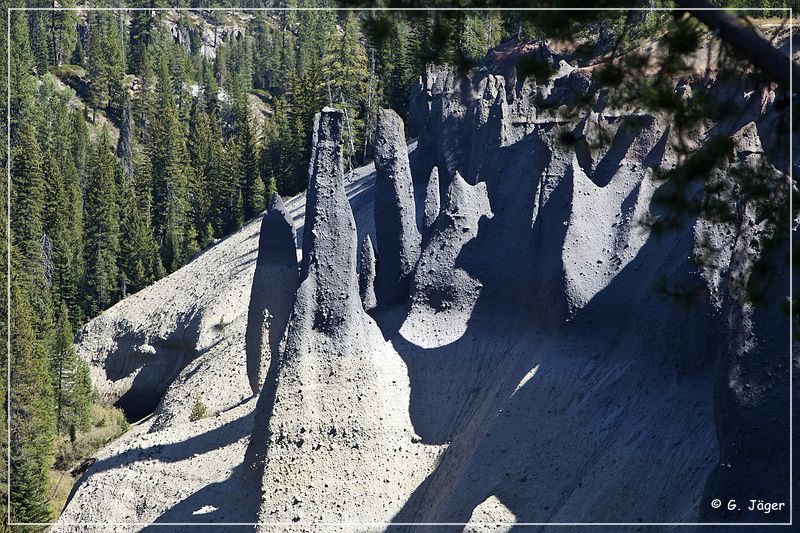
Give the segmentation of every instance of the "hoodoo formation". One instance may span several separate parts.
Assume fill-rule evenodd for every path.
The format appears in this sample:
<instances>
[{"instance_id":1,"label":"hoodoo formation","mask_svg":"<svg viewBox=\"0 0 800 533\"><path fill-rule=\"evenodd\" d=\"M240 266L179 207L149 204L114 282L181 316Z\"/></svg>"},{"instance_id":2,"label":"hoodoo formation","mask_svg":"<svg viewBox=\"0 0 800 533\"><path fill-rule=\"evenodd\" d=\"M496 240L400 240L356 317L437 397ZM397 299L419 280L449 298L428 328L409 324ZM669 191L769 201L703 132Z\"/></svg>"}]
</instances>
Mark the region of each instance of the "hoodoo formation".
<instances>
[{"instance_id":1,"label":"hoodoo formation","mask_svg":"<svg viewBox=\"0 0 800 533\"><path fill-rule=\"evenodd\" d=\"M291 522L304 519L320 522L369 522L398 511L403 502L396 495L397 484L412 486L414 464L428 454L412 442L414 435L407 411L408 378L403 362L362 307L356 269L356 227L345 192L342 165L342 112L326 109L316 117L314 157L307 196L307 212L315 214L306 220L306 235L314 235L304 258L304 276L299 287L287 333L285 349L272 366L265 385L270 391L261 395L256 409L254 427L244 468L261 472L261 486L272 488L264 493L258 513L259 521ZM359 501L358 505L343 507L341 501ZM325 478L325 483L313 482Z\"/></svg>"},{"instance_id":2,"label":"hoodoo formation","mask_svg":"<svg viewBox=\"0 0 800 533\"><path fill-rule=\"evenodd\" d=\"M258 394L263 384L267 368L272 357L277 356L279 345L286 327L293 305L298 282L298 271L295 233L292 219L278 194L274 193L267 211L262 220L259 239L258 254L249 301L245 342L248 378L254 394Z\"/></svg>"},{"instance_id":3,"label":"hoodoo formation","mask_svg":"<svg viewBox=\"0 0 800 533\"><path fill-rule=\"evenodd\" d=\"M411 275L419 256L421 238L417 227L413 185L403 123L400 117L392 110L381 109L378 113L375 165L376 175L374 213L377 242L377 253L378 269L376 275L375 288L378 304L397 303L407 297Z\"/></svg>"},{"instance_id":4,"label":"hoodoo formation","mask_svg":"<svg viewBox=\"0 0 800 533\"><path fill-rule=\"evenodd\" d=\"M724 94L737 118L703 126L694 139L699 145L722 129L732 145L724 164L696 194L738 206L733 220L717 220L695 215L659 235L640 222L661 212L658 200L671 192L656 171L677 165L675 130L661 115L614 109L599 96L588 116L566 119L558 113L589 97L589 67L564 68L572 59L542 44L537 52L561 67L548 81L514 79L490 60L465 79L449 68L431 68L412 92L409 145L399 116L389 109L378 112L375 166L356 169L346 181L343 169L344 113L327 107L315 118L307 192L284 203L275 196L267 213L162 281L117 304L85 327L77 347L98 378L100 392L114 398L142 389L161 399L154 416L102 451L77 484L61 521L255 522L291 525L291 531L319 531L318 523L375 524L364 529L383 532L386 522L470 524L465 527L409 526L408 531L479 531L480 522L684 522L732 520L729 510L708 506L709 499L779 502L788 491L788 429L778 422L788 417L788 319L780 304L788 283L787 248L764 248L767 232L753 204L739 197L733 171L767 161L764 184L777 198L786 192L786 161L769 159L770 125L780 110L765 89L758 105L720 80L711 80L710 95ZM775 275L763 282L769 305L756 306L742 288L759 260L767 261ZM217 416L189 423L185 414L194 397L211 391ZM694 305L687 307L654 289L662 276L691 289ZM765 514L742 508L735 521L789 520L786 509ZM711 265L692 261L711 243L720 254ZM302 259L297 266L294 224L302 225ZM607 149L595 148L600 129L612 139ZM574 149L564 146L565 131L575 139ZM213 327L223 318L229 325L223 334Z\"/></svg>"},{"instance_id":5,"label":"hoodoo formation","mask_svg":"<svg viewBox=\"0 0 800 533\"><path fill-rule=\"evenodd\" d=\"M361 249L359 259L360 268L359 273L359 286L362 303L365 311L369 311L376 307L377 303L374 286L376 263L376 258L371 238L368 233L362 241Z\"/></svg>"}]
</instances>

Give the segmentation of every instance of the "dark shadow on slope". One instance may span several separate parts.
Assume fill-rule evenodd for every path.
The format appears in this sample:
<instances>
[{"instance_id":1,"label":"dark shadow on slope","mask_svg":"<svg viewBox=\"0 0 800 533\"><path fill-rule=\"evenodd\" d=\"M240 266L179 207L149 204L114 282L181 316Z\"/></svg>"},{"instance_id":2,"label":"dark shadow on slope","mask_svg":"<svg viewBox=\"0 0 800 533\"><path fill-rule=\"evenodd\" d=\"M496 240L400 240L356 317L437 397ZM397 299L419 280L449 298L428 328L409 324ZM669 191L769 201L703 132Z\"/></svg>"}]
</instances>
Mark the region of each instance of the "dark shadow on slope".
<instances>
[{"instance_id":1,"label":"dark shadow on slope","mask_svg":"<svg viewBox=\"0 0 800 533\"><path fill-rule=\"evenodd\" d=\"M655 271L653 262L663 258L662 244L652 237L642 252L642 260L629 264L616 281L596 297L555 342L559 349L522 353L502 363L520 365L518 371L509 371L503 383L494 387L491 407L462 414L463 422L435 471L421 484L395 519L400 522L467 522L474 508L493 493L523 522L546 522L558 513L562 521L593 521L604 515L606 521L670 521L682 518L672 515L693 506L690 487L700 488L717 455L711 418L710 367L697 367L709 359L705 347L716 342L718 332L710 327L704 310L684 315L678 308L664 314L672 304L653 291L650 276L641 274ZM582 477L603 462L615 483L603 488L607 501L639 501L638 506L602 508L559 509L557 504L574 491L584 490ZM614 466L628 457L623 450L605 461L611 446L624 448L630 438L642 448L635 451L637 465L629 479L618 475L626 469ZM658 359L646 349L649 344L661 348L663 342L671 343L669 350L676 362ZM540 364L539 373L512 396L523 370ZM676 245L669 255L683 261L685 248ZM633 287L631 299L619 298L621 288ZM636 319L655 315L655 323ZM640 513L644 508L660 517ZM698 455L703 457L703 466L697 464ZM675 459L661 461L665 454ZM675 502L670 508L660 502ZM597 390L581 390L594 385ZM697 363L691 369L686 361Z\"/></svg>"},{"instance_id":2,"label":"dark shadow on slope","mask_svg":"<svg viewBox=\"0 0 800 533\"><path fill-rule=\"evenodd\" d=\"M135 422L140 420L154 412L170 385L183 369L194 357L179 349L159 347L153 357L153 361L142 365L128 390L116 401L114 405L122 409L128 422Z\"/></svg>"},{"instance_id":3,"label":"dark shadow on slope","mask_svg":"<svg viewBox=\"0 0 800 533\"><path fill-rule=\"evenodd\" d=\"M128 390L114 405L122 409L129 423L137 422L155 412L167 391L173 382L191 362L216 346L221 341L218 340L198 353L186 347L193 342L183 345L176 342L153 342L155 349L155 354L143 356L138 360L132 356L133 350L133 343L127 343L128 351L124 352L118 349L109 359L113 361L117 359L126 361L129 365L132 360L142 365ZM107 373L110 379L116 380L121 378L123 374ZM189 324L199 323L200 318L197 314ZM126 372L131 373L137 369L133 369ZM114 368L111 363L108 368Z\"/></svg>"},{"instance_id":4,"label":"dark shadow on slope","mask_svg":"<svg viewBox=\"0 0 800 533\"><path fill-rule=\"evenodd\" d=\"M244 488L244 492L258 492L260 505L261 486L270 437L269 423L274 408L277 391L277 382L282 352L276 357L272 357L259 395L252 419L250 430L250 439L243 462L244 467L239 477L240 487ZM294 311L289 319L289 329L293 326L295 320ZM287 330L284 338L289 338L291 332Z\"/></svg>"},{"instance_id":5,"label":"dark shadow on slope","mask_svg":"<svg viewBox=\"0 0 800 533\"><path fill-rule=\"evenodd\" d=\"M139 372L133 382L131 387L114 405L123 410L126 420L130 423L140 421L154 412L159 404L170 384L179 373L179 369L175 372L171 369L166 369L159 365L148 365ZM166 373L174 377L154 389L151 385L153 380L161 378ZM139 384L146 383L145 387ZM185 366L185 362L181 367Z\"/></svg>"},{"instance_id":6,"label":"dark shadow on slope","mask_svg":"<svg viewBox=\"0 0 800 533\"><path fill-rule=\"evenodd\" d=\"M527 237L519 231L532 210L518 204L537 194L497 197L510 180L488 182L491 204L514 206L482 220L478 237L466 244L456 263L484 285L464 335L451 345L425 350L394 335L393 344L406 362L411 380L411 419L424 442L452 442L435 469L415 491L394 522L467 522L474 508L488 496L496 493L520 521L546 521L557 513L565 521L593 521L602 510L607 520L693 520L696 501L691 501L717 457L711 414L711 382L710 361L719 340L718 318L707 303L686 312L654 290L659 273L679 282L697 280L688 265L693 243L690 223L678 235L661 241L652 235L631 262L575 316L567 320L560 266L565 232L564 214L572 193L570 174L554 189ZM637 495L638 507L557 509L557 503L582 487L583 476L610 453L609 445L619 448L604 466L610 472L595 474L620 481L601 488L608 501ZM626 446L638 442L632 479L620 479ZM520 380L537 364L540 372L512 395ZM531 330L541 333L540 339L558 339L551 347L542 347ZM538 473L519 472L519 467L541 463ZM502 339L506 346L499 347L491 341ZM593 374L580 373L588 365ZM668 454L669 460L660 459L658 453ZM519 487L530 482L530 492ZM537 507L531 499L546 502ZM657 440L668 435L672 441Z\"/></svg>"},{"instance_id":7,"label":"dark shadow on slope","mask_svg":"<svg viewBox=\"0 0 800 533\"><path fill-rule=\"evenodd\" d=\"M581 139L575 146L575 150L579 165L592 182L599 187L607 186L620 169L621 163L628 154L635 141L653 124L654 120L653 116L627 116L618 118L620 123L612 139L608 150L597 163L592 171L592 161L591 150L585 138Z\"/></svg>"},{"instance_id":8,"label":"dark shadow on slope","mask_svg":"<svg viewBox=\"0 0 800 533\"><path fill-rule=\"evenodd\" d=\"M226 480L207 485L175 505L158 517L151 525L144 528L141 532L158 533L169 531L190 533L194 531L221 531L223 526L218 525L198 525L202 523L256 523L261 495L261 491L242 491L240 482L243 466L239 465ZM254 528L250 525L242 526L225 525L225 532L252 532Z\"/></svg>"},{"instance_id":9,"label":"dark shadow on slope","mask_svg":"<svg viewBox=\"0 0 800 533\"><path fill-rule=\"evenodd\" d=\"M425 443L434 444L449 442L457 428L469 414L468 404L487 393L487 380L513 349L511 339L515 339L525 328L517 331L505 315L497 314L497 303L520 309L520 299L526 300L525 289L519 285L529 278L529 270L536 261L519 260L536 249L555 254L566 232L564 224L553 225L553 233L547 233L538 227L530 228L540 177L548 164L550 153L538 137L532 136L522 142L503 149L502 163L510 161L515 163L506 170L529 178L512 184L510 180L499 179L487 185L491 205L496 206L493 218L480 219L478 236L462 248L455 267L464 269L483 286L467 326L467 332L458 341L436 348L425 349L410 342L397 333L408 312L408 308L383 309L376 311L375 316L386 338L390 339L407 366L411 387L410 412L412 424ZM565 180L562 185L563 192L555 193L566 202L571 194L571 180ZM528 318L519 315L518 321L524 324ZM517 244L508 248L509 238ZM527 369L519 368L523 375ZM547 268L556 265L548 263Z\"/></svg>"},{"instance_id":10,"label":"dark shadow on slope","mask_svg":"<svg viewBox=\"0 0 800 533\"><path fill-rule=\"evenodd\" d=\"M748 510L749 499L756 498L768 502L788 502L790 461L789 402L793 399L789 383L789 372L795 372L794 379L799 377L796 355L792 366L789 333L790 329L788 312L784 306L791 294L787 261L789 249L787 243L766 250L769 276L763 302L748 309L731 309L726 316L738 326L722 340L735 348L717 360L715 371L715 418L720 446L720 459L707 481L704 492L705 502L717 497L725 502L733 499L742 504L740 510L730 512L725 505L716 510L709 506L701 508L700 519L710 521L765 522L788 522L791 518L787 508L766 513ZM757 342L747 342L751 335ZM795 425L798 411L795 404Z\"/></svg>"},{"instance_id":11,"label":"dark shadow on slope","mask_svg":"<svg viewBox=\"0 0 800 533\"><path fill-rule=\"evenodd\" d=\"M254 254L252 257L240 263L232 269L231 273L231 277L237 277L245 271L254 268L257 258Z\"/></svg>"},{"instance_id":12,"label":"dark shadow on slope","mask_svg":"<svg viewBox=\"0 0 800 533\"><path fill-rule=\"evenodd\" d=\"M133 448L107 458L96 461L76 483L71 491L68 501L72 499L84 482L91 476L108 470L120 468L141 461L155 460L164 463L177 462L192 458L196 455L201 455L231 444L249 435L252 428L253 415L252 413L227 423L210 431L202 433L183 441L166 445L157 445L146 448L137 449Z\"/></svg>"}]
</instances>

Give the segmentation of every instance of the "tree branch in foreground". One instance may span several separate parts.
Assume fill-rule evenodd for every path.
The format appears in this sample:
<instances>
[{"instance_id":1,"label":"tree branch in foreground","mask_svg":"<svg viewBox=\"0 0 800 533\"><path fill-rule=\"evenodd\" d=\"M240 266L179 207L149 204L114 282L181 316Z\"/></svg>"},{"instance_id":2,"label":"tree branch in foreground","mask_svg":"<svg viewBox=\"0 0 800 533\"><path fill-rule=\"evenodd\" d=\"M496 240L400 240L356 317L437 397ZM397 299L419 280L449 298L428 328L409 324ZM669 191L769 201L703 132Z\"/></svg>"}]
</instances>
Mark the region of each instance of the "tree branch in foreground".
<instances>
[{"instance_id":1,"label":"tree branch in foreground","mask_svg":"<svg viewBox=\"0 0 800 533\"><path fill-rule=\"evenodd\" d=\"M755 31L739 23L734 16L722 10L705 10L715 7L706 0L675 0L676 4L683 8L709 28L718 32L720 37L767 74L775 81L787 88L789 87L790 79L794 79L794 85L800 88L800 66L791 60L789 56L783 53Z\"/></svg>"}]
</instances>

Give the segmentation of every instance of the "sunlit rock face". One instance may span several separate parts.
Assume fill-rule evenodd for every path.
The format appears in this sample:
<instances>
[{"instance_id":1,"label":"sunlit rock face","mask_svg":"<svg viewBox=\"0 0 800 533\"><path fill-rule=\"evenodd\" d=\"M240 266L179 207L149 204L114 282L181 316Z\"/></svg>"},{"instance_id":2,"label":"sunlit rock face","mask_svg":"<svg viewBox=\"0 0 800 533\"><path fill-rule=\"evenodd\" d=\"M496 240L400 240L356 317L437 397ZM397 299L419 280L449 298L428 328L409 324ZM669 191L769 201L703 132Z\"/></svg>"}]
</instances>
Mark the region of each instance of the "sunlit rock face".
<instances>
[{"instance_id":1,"label":"sunlit rock face","mask_svg":"<svg viewBox=\"0 0 800 533\"><path fill-rule=\"evenodd\" d=\"M438 170L435 166L432 170L427 183L423 209L423 231L427 231L433 224L441 209L441 196Z\"/></svg>"},{"instance_id":2,"label":"sunlit rock face","mask_svg":"<svg viewBox=\"0 0 800 533\"><path fill-rule=\"evenodd\" d=\"M359 289L363 307L365 311L369 311L375 308L377 304L374 287L376 263L376 258L371 238L368 233L362 241L359 259L360 268L359 273Z\"/></svg>"}]
</instances>

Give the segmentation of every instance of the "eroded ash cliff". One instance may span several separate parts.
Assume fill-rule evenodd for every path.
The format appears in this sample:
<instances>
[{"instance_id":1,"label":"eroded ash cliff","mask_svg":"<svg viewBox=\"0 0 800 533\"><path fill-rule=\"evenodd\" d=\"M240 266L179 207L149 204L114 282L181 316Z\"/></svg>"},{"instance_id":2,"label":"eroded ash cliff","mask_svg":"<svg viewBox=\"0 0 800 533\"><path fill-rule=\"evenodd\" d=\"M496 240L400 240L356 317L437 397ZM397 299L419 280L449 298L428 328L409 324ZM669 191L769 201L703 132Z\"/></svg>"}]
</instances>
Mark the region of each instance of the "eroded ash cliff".
<instances>
[{"instance_id":1,"label":"eroded ash cliff","mask_svg":"<svg viewBox=\"0 0 800 533\"><path fill-rule=\"evenodd\" d=\"M308 192L283 204L276 198L265 215L166 279L119 304L86 326L79 347L109 399L122 401L144 394L160 400L154 414L101 453L74 490L61 521L262 522L290 531L351 530L385 531L387 522L470 524L412 528L433 531L479 531L485 522L611 522L786 521L789 515L712 510L709 499L748 501L756 488L759 498L780 501L788 496L789 326L782 302L788 293L787 248L763 246L774 229L760 217L730 177L736 168L765 165L764 182L778 201L788 190L788 158L772 156L775 116L783 111L770 88L746 92L722 79L712 87L741 112L694 134L698 147L720 133L732 142L726 167L690 184L697 196L727 202L738 216L722 221L692 215L661 235L642 222L664 214L656 199L670 191L658 172L679 165L674 129L662 115L610 108L600 95L585 114L564 118L591 89L591 67L570 67L570 57L538 47L560 69L549 82L521 81L491 61L466 79L445 68L429 70L411 96L410 146L398 115L389 110L379 113L376 163L345 176L342 167L342 113L326 108L316 118ZM742 288L762 258L774 269L764 285L765 303L753 303ZM201 395L218 414L198 422L188 422L188 405ZM683 306L657 289L661 279L689 290L693 305ZM719 255L711 262L690 261L709 246Z\"/></svg>"}]
</instances>

